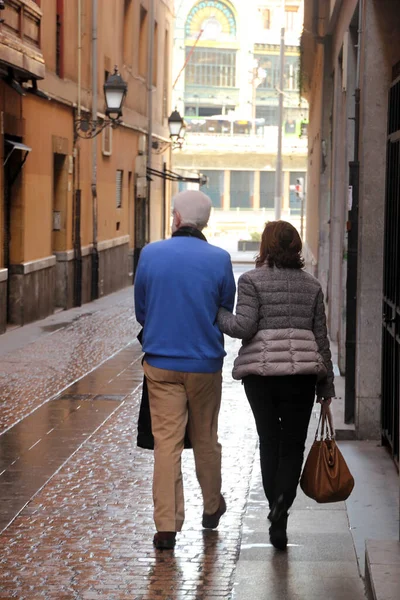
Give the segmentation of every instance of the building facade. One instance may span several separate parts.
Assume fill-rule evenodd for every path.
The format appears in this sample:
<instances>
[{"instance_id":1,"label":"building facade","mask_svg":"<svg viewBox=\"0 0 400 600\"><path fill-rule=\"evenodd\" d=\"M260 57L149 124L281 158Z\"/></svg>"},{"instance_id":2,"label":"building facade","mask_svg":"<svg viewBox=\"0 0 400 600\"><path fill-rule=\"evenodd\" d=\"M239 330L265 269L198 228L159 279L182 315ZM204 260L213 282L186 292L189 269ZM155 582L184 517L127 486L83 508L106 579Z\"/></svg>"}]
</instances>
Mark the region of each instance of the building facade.
<instances>
[{"instance_id":1,"label":"building facade","mask_svg":"<svg viewBox=\"0 0 400 600\"><path fill-rule=\"evenodd\" d=\"M328 303L330 333L339 346L339 361L341 370L346 376L346 421L354 420L359 438L382 439L398 462L399 456L399 392L400 388L399 337L399 302L400 258L398 236L400 225L398 149L400 98L399 94L400 50L396 41L400 30L400 18L396 3L390 1L350 0L346 3L331 0L331 3L305 1L305 21L302 42L303 91L310 103L307 221L307 251L309 260L323 284Z\"/></svg>"},{"instance_id":2,"label":"building facade","mask_svg":"<svg viewBox=\"0 0 400 600\"><path fill-rule=\"evenodd\" d=\"M301 0L288 1L282 14L282 1L273 0L262 2L254 0L245 3L226 0L176 1L176 20L173 69L174 73L173 101L187 121L186 141L182 151L174 153L174 166L178 169L198 169L208 177L208 187L205 191L212 197L215 215L219 212L227 222L229 212L274 211L276 154L278 139L278 126L280 35L281 26L285 25L285 58L283 100L283 188L282 207L284 214L299 213L299 198L295 191L296 180L305 178L307 143L305 132L308 116L307 104L299 95L300 57L299 43L303 19L303 9Z\"/></svg>"},{"instance_id":3,"label":"building facade","mask_svg":"<svg viewBox=\"0 0 400 600\"><path fill-rule=\"evenodd\" d=\"M165 236L165 216L169 199L162 179L154 178L150 199L146 198L146 189L136 184L145 179L147 137L149 122L148 88L152 89L152 142L168 140L167 118L170 110L171 67L173 27L172 0L120 0L111 3L106 0L6 0L1 11L0 38L0 161L0 194L0 332L10 325L20 325L117 290L129 282L134 248ZM114 129L108 127L92 140L79 137L78 120L91 118L94 96L97 101L97 118L100 124L105 120L103 84L116 65L128 86L121 125ZM161 170L170 154L152 154L152 166ZM153 47L153 82L148 82L149 53ZM150 45L151 20L153 37Z\"/></svg>"}]
</instances>

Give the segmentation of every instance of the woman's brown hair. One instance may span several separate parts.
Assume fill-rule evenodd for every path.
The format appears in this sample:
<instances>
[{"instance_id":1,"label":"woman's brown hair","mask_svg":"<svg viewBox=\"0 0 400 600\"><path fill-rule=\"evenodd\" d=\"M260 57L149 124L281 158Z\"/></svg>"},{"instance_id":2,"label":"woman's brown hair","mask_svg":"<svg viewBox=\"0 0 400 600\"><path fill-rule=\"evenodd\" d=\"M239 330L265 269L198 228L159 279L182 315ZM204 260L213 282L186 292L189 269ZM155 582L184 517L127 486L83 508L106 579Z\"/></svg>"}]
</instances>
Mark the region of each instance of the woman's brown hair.
<instances>
[{"instance_id":1,"label":"woman's brown hair","mask_svg":"<svg viewBox=\"0 0 400 600\"><path fill-rule=\"evenodd\" d=\"M302 269L304 266L304 261L301 254L302 248L302 242L298 231L288 222L279 220L277 221L268 222L265 227L263 232L261 241L260 252L256 259L256 267L260 267L266 262L269 267Z\"/></svg>"}]
</instances>

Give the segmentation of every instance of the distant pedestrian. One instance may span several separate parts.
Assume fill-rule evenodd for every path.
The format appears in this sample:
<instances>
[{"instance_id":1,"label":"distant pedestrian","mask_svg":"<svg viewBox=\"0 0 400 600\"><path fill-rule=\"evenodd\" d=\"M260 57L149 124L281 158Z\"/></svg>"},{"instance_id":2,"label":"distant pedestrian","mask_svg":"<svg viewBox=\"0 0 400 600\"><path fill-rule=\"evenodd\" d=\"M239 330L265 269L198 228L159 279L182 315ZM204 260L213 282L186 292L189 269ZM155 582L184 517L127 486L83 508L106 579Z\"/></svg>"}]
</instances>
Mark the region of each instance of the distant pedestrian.
<instances>
[{"instance_id":1,"label":"distant pedestrian","mask_svg":"<svg viewBox=\"0 0 400 600\"><path fill-rule=\"evenodd\" d=\"M331 403L331 398L335 395L333 370L327 330L323 294L320 283L314 277L303 270L302 243L297 230L286 221L268 222L263 232L259 256L256 261L256 268L245 273L239 277L236 316L223 307L219 312L218 323L222 331L232 337L242 339L242 346L234 364L233 377L243 381L246 394L254 415L260 443L261 470L264 490L270 507L270 541L277 548L283 550L287 548L287 529L288 511L294 501L300 476L308 427L316 392L319 402Z\"/></svg>"},{"instance_id":2,"label":"distant pedestrian","mask_svg":"<svg viewBox=\"0 0 400 600\"><path fill-rule=\"evenodd\" d=\"M193 447L197 477L202 491L204 508L202 524L205 528L216 528L227 507L221 492L221 447L218 441L218 417L220 408L224 349L223 336L217 325L217 314L220 306L232 311L234 302L235 286L230 257L226 251L208 244L201 230L208 224L211 208L211 199L200 191L185 191L176 195L173 201L173 234L171 239L149 244L142 250L135 279L135 307L137 320L143 327L144 370L148 386L154 447L154 474L153 483L154 517L157 532L152 543L159 549L170 549L175 546L176 532L180 532L184 521L184 500L181 467L181 459L187 421L190 440Z\"/></svg>"}]
</instances>

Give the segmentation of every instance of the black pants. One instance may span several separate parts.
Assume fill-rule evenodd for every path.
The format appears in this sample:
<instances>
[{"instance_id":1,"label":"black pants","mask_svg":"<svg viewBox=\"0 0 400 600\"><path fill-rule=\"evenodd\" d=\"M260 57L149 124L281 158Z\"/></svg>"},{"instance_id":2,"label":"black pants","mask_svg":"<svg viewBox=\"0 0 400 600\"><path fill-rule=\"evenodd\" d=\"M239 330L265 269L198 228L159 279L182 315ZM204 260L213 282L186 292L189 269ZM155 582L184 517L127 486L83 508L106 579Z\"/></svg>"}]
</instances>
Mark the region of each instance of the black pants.
<instances>
[{"instance_id":1,"label":"black pants","mask_svg":"<svg viewBox=\"0 0 400 600\"><path fill-rule=\"evenodd\" d=\"M268 377L251 375L243 379L246 394L254 415L260 442L260 454L262 478L265 493L270 507L282 494L287 508L291 506L295 498L302 467L306 437L315 396L316 377L312 375L301 375Z\"/></svg>"}]
</instances>

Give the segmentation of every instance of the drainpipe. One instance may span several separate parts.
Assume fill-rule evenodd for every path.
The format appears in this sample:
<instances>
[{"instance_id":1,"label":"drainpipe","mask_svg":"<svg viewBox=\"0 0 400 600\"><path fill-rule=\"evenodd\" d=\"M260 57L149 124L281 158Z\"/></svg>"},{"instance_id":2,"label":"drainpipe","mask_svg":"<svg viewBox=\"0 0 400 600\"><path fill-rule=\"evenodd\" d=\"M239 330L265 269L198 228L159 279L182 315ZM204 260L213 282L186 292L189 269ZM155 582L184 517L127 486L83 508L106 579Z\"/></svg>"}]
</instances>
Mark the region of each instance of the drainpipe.
<instances>
[{"instance_id":1,"label":"drainpipe","mask_svg":"<svg viewBox=\"0 0 400 600\"><path fill-rule=\"evenodd\" d=\"M348 213L347 229L348 233L348 249L346 295L346 340L345 391L345 423L354 423L356 392L355 388L356 370L356 345L357 291L358 259L358 229L359 207L359 151L360 129L360 75L363 11L363 0L360 0L359 5L357 62L355 96L355 114L354 121L355 125L354 142L354 158L349 164L349 184L352 188L352 206Z\"/></svg>"},{"instance_id":2,"label":"drainpipe","mask_svg":"<svg viewBox=\"0 0 400 600\"><path fill-rule=\"evenodd\" d=\"M81 200L80 177L80 146L79 139L76 135L74 159L75 182L76 184L74 192L74 220L73 235L74 257L74 306L81 306L82 302L82 265L81 242ZM79 120L81 117L81 76L82 54L82 0L78 0L78 72L77 76L78 82L78 102L76 118Z\"/></svg>"},{"instance_id":3,"label":"drainpipe","mask_svg":"<svg viewBox=\"0 0 400 600\"><path fill-rule=\"evenodd\" d=\"M81 88L82 66L82 0L78 0L78 97L77 116L79 120L81 117Z\"/></svg>"},{"instance_id":4,"label":"drainpipe","mask_svg":"<svg viewBox=\"0 0 400 600\"><path fill-rule=\"evenodd\" d=\"M152 169L152 144L153 122L153 65L154 43L154 0L149 0L149 30L148 53L147 85L148 99L147 107L148 117L148 131L147 154L147 168ZM147 202L145 220L146 218L146 243L150 242L150 221L151 189L151 180L148 176L147 185Z\"/></svg>"},{"instance_id":5,"label":"drainpipe","mask_svg":"<svg viewBox=\"0 0 400 600\"><path fill-rule=\"evenodd\" d=\"M92 180L91 184L92 200L92 222L93 227L92 242L93 246L92 253L92 269L91 292L91 299L94 300L99 297L99 262L97 245L98 241L97 237L98 233L98 210L97 187L97 139L95 136L92 141ZM97 0L92 0L92 116L93 122L97 121L98 80L97 40L98 33L97 29L98 13L98 4Z\"/></svg>"}]
</instances>

